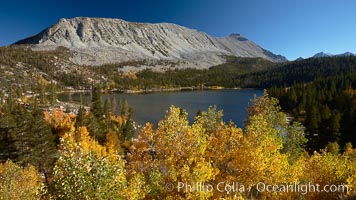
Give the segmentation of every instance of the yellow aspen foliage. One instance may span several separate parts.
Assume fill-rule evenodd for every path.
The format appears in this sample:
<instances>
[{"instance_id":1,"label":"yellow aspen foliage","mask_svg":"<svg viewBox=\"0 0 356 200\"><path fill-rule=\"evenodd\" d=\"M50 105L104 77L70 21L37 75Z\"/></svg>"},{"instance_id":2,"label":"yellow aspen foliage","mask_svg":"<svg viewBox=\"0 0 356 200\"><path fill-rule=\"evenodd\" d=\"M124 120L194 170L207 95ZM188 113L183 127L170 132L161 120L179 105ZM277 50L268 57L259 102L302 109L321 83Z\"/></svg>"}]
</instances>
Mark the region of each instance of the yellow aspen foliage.
<instances>
[{"instance_id":1,"label":"yellow aspen foliage","mask_svg":"<svg viewBox=\"0 0 356 200\"><path fill-rule=\"evenodd\" d=\"M119 138L117 133L110 131L110 132L106 134L105 147L106 147L109 154L118 154L122 155L123 154L123 150L121 146L121 142Z\"/></svg>"},{"instance_id":2,"label":"yellow aspen foliage","mask_svg":"<svg viewBox=\"0 0 356 200\"><path fill-rule=\"evenodd\" d=\"M61 138L59 147L61 152L61 155L54 168L53 182L57 192L56 193L57 197L63 199L120 199L124 198L127 185L124 166L125 162L120 156L109 150L90 137L86 127L80 127L76 132L68 132Z\"/></svg>"},{"instance_id":3,"label":"yellow aspen foliage","mask_svg":"<svg viewBox=\"0 0 356 200\"><path fill-rule=\"evenodd\" d=\"M212 107L206 112L202 112L195 120L193 124L189 125L186 113L180 109L172 106L166 116L164 120L160 121L156 130L151 124L146 124L131 146L127 155L127 178L134 181L141 180L135 190L146 194L145 199L255 199L330 199L343 194L339 193L328 194L310 193L291 190L291 185L320 184L341 184L341 182L348 184L350 190L355 181L355 169L350 162L339 156L328 155L331 161L318 154L310 156L302 152L293 156L292 163L290 158L292 153L297 152L294 147L299 148L300 142L292 148L284 148L284 140L289 130L295 131L297 137L302 137L304 129L295 124L293 129L287 126L283 127L280 125L285 123L283 116L273 103L269 103L269 98L265 97L263 105L269 105L274 112L253 112L253 116L249 116L248 125L244 132L232 123L226 124L221 119L222 113L217 111ZM237 186L234 191L218 191L217 186L220 182L225 185L238 183L243 186L242 190ZM280 191L260 191L260 184L290 187L289 189ZM204 188L204 184L213 186L209 192ZM142 178L134 177L138 175Z\"/></svg>"},{"instance_id":4,"label":"yellow aspen foliage","mask_svg":"<svg viewBox=\"0 0 356 200\"><path fill-rule=\"evenodd\" d=\"M134 140L132 146L130 146L129 151L130 151L127 155L127 159L128 161L126 166L127 172L127 177L130 181L135 179L135 176L140 175L141 177L140 181L144 183L141 188L136 187L136 190L147 191L147 196L149 200L155 197L162 197L165 192L164 186L164 182L162 173L157 169L158 162L155 161L156 156L156 152L154 148L156 142L155 139L156 139L152 124L148 123L141 131L137 139ZM145 188L142 187L145 186Z\"/></svg>"},{"instance_id":5,"label":"yellow aspen foliage","mask_svg":"<svg viewBox=\"0 0 356 200\"><path fill-rule=\"evenodd\" d=\"M122 149L128 149L131 145L131 141L127 140L125 140L124 134L124 130L126 126L130 123L127 119L126 115L125 114L117 115L110 113L109 117L110 123L110 129L106 136L106 140L108 140L108 139L112 142L114 142L114 146L113 146L116 151L121 152L124 150Z\"/></svg>"},{"instance_id":6,"label":"yellow aspen foliage","mask_svg":"<svg viewBox=\"0 0 356 200\"><path fill-rule=\"evenodd\" d=\"M146 183L150 184L149 198L183 199L205 199L211 196L212 194L192 188L195 191L178 190L178 183L185 183L208 182L213 180L218 171L212 167L210 161L205 158L205 155L208 143L208 138L201 124L194 124L190 127L187 117L187 113L176 107L172 106L166 116L164 120L160 121L156 130L153 129L151 124L147 124L140 134L137 140L134 141L128 156L128 170L140 172L144 175ZM164 188L165 183L172 186L171 190Z\"/></svg>"},{"instance_id":7,"label":"yellow aspen foliage","mask_svg":"<svg viewBox=\"0 0 356 200\"><path fill-rule=\"evenodd\" d=\"M242 140L240 150L236 158L240 172L237 180L247 186L252 187L251 192L256 192L255 189L257 183L274 184L280 184L287 183L291 181L287 175L290 167L288 161L288 157L280 152L283 146L281 138L277 136L277 130L272 127L263 114L258 114L251 117L245 134ZM264 193L259 195L278 199L278 193L268 193ZM254 195L250 193L248 196Z\"/></svg>"},{"instance_id":8,"label":"yellow aspen foliage","mask_svg":"<svg viewBox=\"0 0 356 200\"><path fill-rule=\"evenodd\" d=\"M301 180L306 183L312 183L320 185L320 190L326 190L322 192L310 192L305 195L305 199L336 199L341 196L345 196L353 190L355 186L350 180L355 176L356 171L351 162L345 157L341 155L332 155L334 154L324 152L320 153L315 152L313 156L305 162L305 170ZM325 191L333 189L334 186L339 187L336 191L330 192ZM339 188L343 186L347 186L347 188ZM326 186L326 188L323 187Z\"/></svg>"},{"instance_id":9,"label":"yellow aspen foliage","mask_svg":"<svg viewBox=\"0 0 356 200\"><path fill-rule=\"evenodd\" d=\"M138 138L134 140L133 144L130 148L130 151L128 155L127 155L129 162L127 163L128 167L128 174L137 172L141 173L146 172L152 168L153 162L156 158L155 143L157 143L155 135L152 124L148 123L147 123L140 133Z\"/></svg>"},{"instance_id":10,"label":"yellow aspen foliage","mask_svg":"<svg viewBox=\"0 0 356 200\"><path fill-rule=\"evenodd\" d=\"M279 122L278 121L281 113L280 112L281 108L278 104L278 99L270 97L266 90L265 89L264 94L264 95L258 98L256 97L250 102L248 107L247 114L248 112L248 117L251 117L257 114L259 114L268 117L270 121L269 122L271 125L276 124L274 125L281 123Z\"/></svg>"},{"instance_id":11,"label":"yellow aspen foliage","mask_svg":"<svg viewBox=\"0 0 356 200\"><path fill-rule=\"evenodd\" d=\"M349 157L324 153L320 154L310 155L302 149L306 141L304 135L304 129L301 125L296 123L290 124L286 123L286 115L280 111L277 100L264 96L254 100L254 104L250 106L248 122L244 132L232 123L226 125L222 120L222 112L217 112L213 106L206 112L199 113L193 125L189 125L186 119L186 113L178 108L172 106L165 119L160 122L156 130L148 123L131 146L127 166L130 174L142 173L148 189L148 198L178 199L276 199L333 199L347 197L352 198L355 181L355 167ZM348 190L328 192L299 190L294 187L303 187L309 184L320 185L346 186ZM244 188L239 191L217 191L216 185L220 183L228 184L240 183ZM208 192L194 183L212 185L213 189ZM278 187L273 191L261 190L261 184ZM184 185L183 190L179 190L178 182ZM167 189L164 185L168 183L172 185Z\"/></svg>"},{"instance_id":12,"label":"yellow aspen foliage","mask_svg":"<svg viewBox=\"0 0 356 200\"><path fill-rule=\"evenodd\" d=\"M354 174L349 177L348 176L347 183L346 183L349 187L349 189L350 193L349 191L348 196L356 197L356 173L354 173ZM354 168L355 169L356 169L355 166L356 164L354 163L353 162Z\"/></svg>"},{"instance_id":13,"label":"yellow aspen foliage","mask_svg":"<svg viewBox=\"0 0 356 200\"><path fill-rule=\"evenodd\" d=\"M21 167L11 161L8 161L3 164L0 163L0 199L13 200L31 200L40 199L45 193L44 186L41 178L38 172L35 168L31 166L24 168Z\"/></svg>"},{"instance_id":14,"label":"yellow aspen foliage","mask_svg":"<svg viewBox=\"0 0 356 200\"><path fill-rule=\"evenodd\" d=\"M116 115L110 112L109 117L110 121L112 125L112 128L114 132L119 132L121 131L123 126L126 125L127 122L126 115L122 114L123 115Z\"/></svg>"},{"instance_id":15,"label":"yellow aspen foliage","mask_svg":"<svg viewBox=\"0 0 356 200\"><path fill-rule=\"evenodd\" d=\"M60 107L59 109L52 109L52 111L51 112L45 111L44 113L44 117L47 122L53 127L55 131L58 136L62 136L67 132L74 131L75 128L74 127L76 119L76 115L74 114L68 114L64 112L63 111Z\"/></svg>"},{"instance_id":16,"label":"yellow aspen foliage","mask_svg":"<svg viewBox=\"0 0 356 200\"><path fill-rule=\"evenodd\" d=\"M354 156L354 155L356 152L352 147L352 143L350 142L349 142L345 144L344 150L344 154L347 156Z\"/></svg>"},{"instance_id":17,"label":"yellow aspen foliage","mask_svg":"<svg viewBox=\"0 0 356 200\"><path fill-rule=\"evenodd\" d=\"M124 195L125 199L133 200L144 199L145 199L146 195L146 194L149 190L147 185L145 182L144 176L142 174L136 173L138 174L131 174L131 178L128 181L128 186L126 190Z\"/></svg>"},{"instance_id":18,"label":"yellow aspen foliage","mask_svg":"<svg viewBox=\"0 0 356 200\"><path fill-rule=\"evenodd\" d=\"M166 116L165 120L160 122L156 131L158 141L154 149L157 151L157 158L161 160L160 165L162 172L165 172L165 180L174 184L181 182L193 183L200 182L208 182L213 180L218 171L212 167L209 160L205 159L205 154L208 142L206 133L201 124L197 123L190 126L187 117L187 113L178 108L172 106ZM211 194L200 191L193 192L184 190L185 191L177 191L173 196L191 198L208 198Z\"/></svg>"},{"instance_id":19,"label":"yellow aspen foliage","mask_svg":"<svg viewBox=\"0 0 356 200\"><path fill-rule=\"evenodd\" d=\"M219 170L219 173L215 177L215 185L218 183L225 182L231 184L237 181L237 177L240 175L241 171L239 164L238 159L240 155L240 150L243 134L241 129L236 127L234 124L224 125L226 124L222 124L218 126L217 125L214 131L210 135L209 140L209 144L207 150L206 157L210 160L213 167ZM231 198L234 194L225 194L214 190L214 198L220 198L222 197L227 198Z\"/></svg>"},{"instance_id":20,"label":"yellow aspen foliage","mask_svg":"<svg viewBox=\"0 0 356 200\"><path fill-rule=\"evenodd\" d=\"M55 166L53 179L55 196L61 199L326 199L351 198L355 195L356 171L355 164L351 161L354 154L352 147L346 148L344 155L323 152L310 155L302 149L305 143L304 128L298 123L290 124L286 123L286 115L281 111L277 100L269 97L267 93L262 97L254 99L248 110L249 114L245 129L238 128L234 123L225 124L222 119L223 113L214 107L209 107L208 111L199 113L193 124L189 124L186 112L178 107L171 106L164 119L159 122L157 129L149 122L142 128L136 138L125 141L122 134L127 122L125 115L119 116L111 114L106 125L107 131L105 140L102 145L92 138L85 127L80 127L74 131L75 118L58 111L53 114L47 113L46 118L50 123L62 133L59 148L61 154ZM328 185L347 186L348 191L327 192L291 190L291 185L304 186L309 184L318 185L322 187ZM290 188L283 191L261 191L261 184ZM225 185L230 185L230 189L224 190Z\"/></svg>"}]
</instances>

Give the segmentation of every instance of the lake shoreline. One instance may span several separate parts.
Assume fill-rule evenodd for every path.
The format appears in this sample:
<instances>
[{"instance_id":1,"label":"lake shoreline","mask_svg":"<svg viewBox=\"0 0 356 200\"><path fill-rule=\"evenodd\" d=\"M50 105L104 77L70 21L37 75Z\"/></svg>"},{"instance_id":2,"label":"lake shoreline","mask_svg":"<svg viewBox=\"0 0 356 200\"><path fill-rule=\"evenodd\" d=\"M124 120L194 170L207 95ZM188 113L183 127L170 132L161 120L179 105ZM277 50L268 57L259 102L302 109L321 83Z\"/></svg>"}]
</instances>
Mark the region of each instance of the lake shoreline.
<instances>
[{"instance_id":1,"label":"lake shoreline","mask_svg":"<svg viewBox=\"0 0 356 200\"><path fill-rule=\"evenodd\" d=\"M195 87L189 87L169 88L156 88L144 89L134 90L130 89L124 90L115 89L109 90L102 90L100 91L104 94L109 93L114 93L133 94L143 94L171 92L176 92L197 91L207 91L228 90L264 90L260 88L240 88L242 87L227 88L219 86L203 87L197 87L193 86ZM88 89L83 89L85 90L68 90L58 91L57 94L66 93L90 93L93 91Z\"/></svg>"}]
</instances>

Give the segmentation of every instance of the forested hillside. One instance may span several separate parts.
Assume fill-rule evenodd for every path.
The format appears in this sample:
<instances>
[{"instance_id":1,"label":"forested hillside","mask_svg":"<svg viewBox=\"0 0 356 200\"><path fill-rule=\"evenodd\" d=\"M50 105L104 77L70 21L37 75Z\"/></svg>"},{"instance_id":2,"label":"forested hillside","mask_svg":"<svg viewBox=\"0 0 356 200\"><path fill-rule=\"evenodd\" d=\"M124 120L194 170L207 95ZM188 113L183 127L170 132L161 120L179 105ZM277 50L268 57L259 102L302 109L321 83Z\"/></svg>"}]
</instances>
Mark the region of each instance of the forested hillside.
<instances>
[{"instance_id":1,"label":"forested hillside","mask_svg":"<svg viewBox=\"0 0 356 200\"><path fill-rule=\"evenodd\" d=\"M356 85L356 57L351 56L349 57L315 58L291 63L262 73L255 73L244 76L241 79L246 87L256 87L269 88L270 95L278 98L282 108L298 121L302 122L306 126L307 138L309 139L308 148L311 151L320 149L337 142L340 147L337 151L342 150L346 143L350 142L355 145L356 141L354 126L356 122L356 95L355 91Z\"/></svg>"},{"instance_id":2,"label":"forested hillside","mask_svg":"<svg viewBox=\"0 0 356 200\"><path fill-rule=\"evenodd\" d=\"M164 60L153 63L149 60L143 60L131 61L114 64L108 64L100 66L90 66L78 65L70 61L73 52L68 49L61 47L53 51L34 51L26 46L16 46L4 47L0 47L0 93L12 93L14 97L20 98L28 91L40 93L61 91L65 89L91 89L95 85L104 90L132 90L158 88L168 88L191 87L203 88L205 86L212 86L235 87L239 86L234 79L239 75L247 73L275 68L278 64L259 58L239 58L231 56L225 56L226 63L221 65L215 66L210 69L198 70L200 69L179 69L175 68L175 64ZM124 69L127 65L138 69L142 66L147 66L149 69L133 72L129 72ZM163 71L154 70L155 65L172 65Z\"/></svg>"},{"instance_id":3,"label":"forested hillside","mask_svg":"<svg viewBox=\"0 0 356 200\"><path fill-rule=\"evenodd\" d=\"M307 129L308 137L310 141L308 145L311 150L323 148L331 142L336 142L343 147L348 141L356 145L356 138L354 125L356 122L356 95L355 84L351 84L356 80L355 72L354 74L342 75L316 79L312 82L307 84L303 83L293 84L290 88L278 87L273 87L269 90L272 96L279 98L281 103L282 108L296 118L296 120L303 122Z\"/></svg>"},{"instance_id":4,"label":"forested hillside","mask_svg":"<svg viewBox=\"0 0 356 200\"><path fill-rule=\"evenodd\" d=\"M237 78L240 80L239 85L243 87L248 87L269 88L275 86L282 86L286 87L290 86L295 83L306 83L311 82L319 78L326 78L330 76L341 76L338 78L343 78L343 76L354 76L356 68L356 56L347 56L345 57L333 57L313 58L297 61L290 62L284 64L279 67L269 70L243 75ZM355 84L356 80L354 78L352 81L346 84Z\"/></svg>"}]
</instances>

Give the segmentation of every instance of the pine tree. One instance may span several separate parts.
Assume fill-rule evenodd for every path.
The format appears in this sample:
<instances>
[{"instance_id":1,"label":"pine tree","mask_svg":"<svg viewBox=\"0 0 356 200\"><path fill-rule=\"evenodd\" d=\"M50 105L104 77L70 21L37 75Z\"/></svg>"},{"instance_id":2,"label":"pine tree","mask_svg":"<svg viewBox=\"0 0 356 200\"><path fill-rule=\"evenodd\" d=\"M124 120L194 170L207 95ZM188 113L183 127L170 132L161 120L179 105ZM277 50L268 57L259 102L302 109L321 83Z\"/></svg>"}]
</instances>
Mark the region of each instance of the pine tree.
<instances>
[{"instance_id":1,"label":"pine tree","mask_svg":"<svg viewBox=\"0 0 356 200\"><path fill-rule=\"evenodd\" d=\"M4 107L0 109L0 158L0 162L4 162L8 159L14 159L18 156L17 155L15 144L15 140L13 134L13 132L16 127L15 117L11 114L11 111L12 103L9 103L10 106Z\"/></svg>"},{"instance_id":2,"label":"pine tree","mask_svg":"<svg viewBox=\"0 0 356 200\"><path fill-rule=\"evenodd\" d=\"M104 114L102 106L102 98L100 89L97 88L93 90L92 95L92 102L91 111L96 118L101 119L102 119Z\"/></svg>"},{"instance_id":3,"label":"pine tree","mask_svg":"<svg viewBox=\"0 0 356 200\"><path fill-rule=\"evenodd\" d=\"M111 99L111 110L114 114L117 110L117 104L116 95L114 95Z\"/></svg>"},{"instance_id":4,"label":"pine tree","mask_svg":"<svg viewBox=\"0 0 356 200\"><path fill-rule=\"evenodd\" d=\"M341 137L340 130L340 125L341 115L338 111L334 111L332 116L331 118L330 127L331 139L330 137L329 141L335 141L339 142L340 140L340 135Z\"/></svg>"},{"instance_id":5,"label":"pine tree","mask_svg":"<svg viewBox=\"0 0 356 200\"><path fill-rule=\"evenodd\" d=\"M121 115L125 116L126 120L127 120L126 123L123 128L123 132L124 140L128 141L132 139L134 136L135 132L132 117L134 111L133 110L129 105L126 99L122 99L124 100L120 101L120 109Z\"/></svg>"},{"instance_id":6,"label":"pine tree","mask_svg":"<svg viewBox=\"0 0 356 200\"><path fill-rule=\"evenodd\" d=\"M9 114L13 116L15 125L11 131L10 135L13 139L13 144L15 148L14 152L13 152L16 156L13 161L20 162L21 164L25 164L27 163L22 161L27 160L28 153L30 150L29 146L27 145L29 138L28 132L30 123L29 120L30 115L28 113L24 108L18 105L15 105L11 112Z\"/></svg>"},{"instance_id":7,"label":"pine tree","mask_svg":"<svg viewBox=\"0 0 356 200\"><path fill-rule=\"evenodd\" d=\"M43 112L39 109L36 101L33 106L33 110L28 111L20 105L15 106L15 107L11 114L14 118L15 125L11 131L10 135L13 140L11 145L15 148L11 150L13 154L17 154L13 159L13 160L20 163L25 166L29 164L36 166L37 168L47 176L50 172L53 166L57 151L55 141L55 136L52 132L50 126L44 119Z\"/></svg>"},{"instance_id":8,"label":"pine tree","mask_svg":"<svg viewBox=\"0 0 356 200\"><path fill-rule=\"evenodd\" d=\"M55 141L56 139L55 135L53 134L49 124L44 120L44 116L42 111L38 107L36 102L31 113L30 112L31 116L29 120L30 125L28 130L29 140L27 144L31 150L28 153L28 160L24 160L24 162L29 163L37 167L40 171L44 173L46 180L51 172L57 155L57 150Z\"/></svg>"},{"instance_id":9,"label":"pine tree","mask_svg":"<svg viewBox=\"0 0 356 200\"><path fill-rule=\"evenodd\" d=\"M309 145L315 149L319 149L324 147L325 146L325 142L323 140L322 142L323 138L319 133L319 112L316 105L311 105L308 110L305 124L306 124L309 142Z\"/></svg>"},{"instance_id":10,"label":"pine tree","mask_svg":"<svg viewBox=\"0 0 356 200\"><path fill-rule=\"evenodd\" d=\"M128 115L129 113L129 107L128 103L126 99L122 99L124 100L120 100L119 104L120 106L120 113L124 115Z\"/></svg>"},{"instance_id":11,"label":"pine tree","mask_svg":"<svg viewBox=\"0 0 356 200\"><path fill-rule=\"evenodd\" d=\"M78 113L76 119L76 124L75 124L77 128L82 127L80 126L84 126L85 119L85 115L86 115L84 107L81 105L78 110Z\"/></svg>"},{"instance_id":12,"label":"pine tree","mask_svg":"<svg viewBox=\"0 0 356 200\"><path fill-rule=\"evenodd\" d=\"M111 101L110 103L109 99L105 99L104 103L103 112L105 116L106 120L107 119L109 118L109 114L111 111Z\"/></svg>"}]
</instances>

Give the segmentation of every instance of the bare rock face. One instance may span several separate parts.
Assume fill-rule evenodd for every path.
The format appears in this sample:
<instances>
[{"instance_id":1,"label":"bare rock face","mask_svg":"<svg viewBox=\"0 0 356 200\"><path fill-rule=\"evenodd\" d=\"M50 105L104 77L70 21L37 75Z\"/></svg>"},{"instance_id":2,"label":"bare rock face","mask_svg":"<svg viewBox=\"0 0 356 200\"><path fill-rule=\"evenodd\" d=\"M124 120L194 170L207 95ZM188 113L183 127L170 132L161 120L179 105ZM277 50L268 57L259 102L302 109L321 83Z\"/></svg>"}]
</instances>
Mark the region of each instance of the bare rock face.
<instances>
[{"instance_id":1,"label":"bare rock face","mask_svg":"<svg viewBox=\"0 0 356 200\"><path fill-rule=\"evenodd\" d=\"M72 61L78 64L97 65L123 62L133 60L167 60L177 64L178 67L206 68L224 62L224 58L220 55L230 55L242 57L260 57L271 61L278 62L286 61L285 57L274 54L262 48L253 42L238 34L232 34L228 37L216 38L205 33L173 24L165 23L152 24L148 23L134 23L118 19L92 18L79 17L71 19L61 19L60 21L36 35L19 41L14 44L34 44L34 49L43 50L50 50L62 46L66 47L72 50L73 54Z\"/></svg>"}]
</instances>

